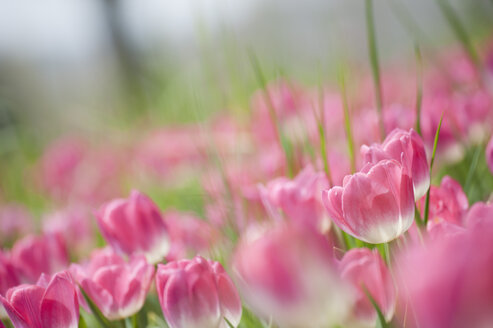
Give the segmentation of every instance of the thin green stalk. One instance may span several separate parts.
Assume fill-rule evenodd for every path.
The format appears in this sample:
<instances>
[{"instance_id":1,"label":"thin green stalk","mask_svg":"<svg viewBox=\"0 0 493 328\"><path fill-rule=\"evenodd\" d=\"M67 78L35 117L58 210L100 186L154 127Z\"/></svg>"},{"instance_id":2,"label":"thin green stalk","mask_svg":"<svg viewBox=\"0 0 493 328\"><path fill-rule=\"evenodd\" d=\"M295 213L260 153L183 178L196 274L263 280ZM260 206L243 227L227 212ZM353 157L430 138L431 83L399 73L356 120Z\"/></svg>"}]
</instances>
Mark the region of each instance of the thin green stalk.
<instances>
[{"instance_id":1,"label":"thin green stalk","mask_svg":"<svg viewBox=\"0 0 493 328\"><path fill-rule=\"evenodd\" d=\"M430 165L430 177L431 175L436 153L436 152L439 136L444 114L442 114L436 132L434 142L432 155ZM429 209L430 195L431 185L428 189L426 196L424 214L424 218L423 223L426 228L427 224L429 216Z\"/></svg>"},{"instance_id":2,"label":"thin green stalk","mask_svg":"<svg viewBox=\"0 0 493 328\"><path fill-rule=\"evenodd\" d=\"M461 44L471 60L478 70L478 72L481 72L481 62L465 27L462 23L458 15L454 9L447 0L436 0L437 4L439 7L458 40Z\"/></svg>"},{"instance_id":3,"label":"thin green stalk","mask_svg":"<svg viewBox=\"0 0 493 328\"><path fill-rule=\"evenodd\" d=\"M270 95L266 87L266 81L264 76L259 62L256 56L253 51L249 51L249 55L250 61L254 71L257 81L260 87L263 91L265 100L267 104L268 109L272 124L276 132L277 137L279 145L284 152L286 160L288 171L288 175L292 177L294 170L291 159L291 155L290 146L288 142L284 137L282 133L276 111Z\"/></svg>"},{"instance_id":4,"label":"thin green stalk","mask_svg":"<svg viewBox=\"0 0 493 328\"><path fill-rule=\"evenodd\" d=\"M374 308L376 310L379 321L382 328L390 328L390 324L388 323L387 322L378 304L364 284L362 284L362 289Z\"/></svg>"},{"instance_id":5,"label":"thin green stalk","mask_svg":"<svg viewBox=\"0 0 493 328\"><path fill-rule=\"evenodd\" d=\"M329 163L326 142L326 137L324 125L325 120L324 105L324 98L322 85L320 80L319 82L319 102L320 116L314 115L316 116L319 133L320 143L320 150L324 167L324 170L330 186L333 186L333 182Z\"/></svg>"},{"instance_id":6,"label":"thin green stalk","mask_svg":"<svg viewBox=\"0 0 493 328\"><path fill-rule=\"evenodd\" d=\"M339 72L339 82L342 101L344 118L344 124L347 141L347 145L350 158L351 173L354 173L356 171L356 167L355 150L353 137L352 133L351 120L349 111L349 107L347 99L344 73L341 68Z\"/></svg>"},{"instance_id":7,"label":"thin green stalk","mask_svg":"<svg viewBox=\"0 0 493 328\"><path fill-rule=\"evenodd\" d=\"M101 325L102 327L107 328L112 328L112 325L107 318L103 315L99 309L90 298L83 289L79 284L80 290L88 305L92 313L97 320Z\"/></svg>"},{"instance_id":8,"label":"thin green stalk","mask_svg":"<svg viewBox=\"0 0 493 328\"><path fill-rule=\"evenodd\" d=\"M472 159L471 164L468 171L464 186L464 190L466 191L466 194L469 194L469 189L470 189L474 174L477 168L479 161L480 155L484 148L480 145L476 149Z\"/></svg>"},{"instance_id":9,"label":"thin green stalk","mask_svg":"<svg viewBox=\"0 0 493 328\"><path fill-rule=\"evenodd\" d=\"M373 0L365 0L366 18L367 29L368 47L370 61L375 91L375 99L377 110L379 122L380 135L382 140L385 138L385 130L383 112L383 104L382 97L383 99L382 91L380 75L380 71L378 55L377 43L374 20L373 5Z\"/></svg>"},{"instance_id":10,"label":"thin green stalk","mask_svg":"<svg viewBox=\"0 0 493 328\"><path fill-rule=\"evenodd\" d=\"M416 69L416 130L419 135L421 135L421 111L422 105L423 85L422 78L423 80L422 65L422 57L419 45L415 44Z\"/></svg>"}]
</instances>

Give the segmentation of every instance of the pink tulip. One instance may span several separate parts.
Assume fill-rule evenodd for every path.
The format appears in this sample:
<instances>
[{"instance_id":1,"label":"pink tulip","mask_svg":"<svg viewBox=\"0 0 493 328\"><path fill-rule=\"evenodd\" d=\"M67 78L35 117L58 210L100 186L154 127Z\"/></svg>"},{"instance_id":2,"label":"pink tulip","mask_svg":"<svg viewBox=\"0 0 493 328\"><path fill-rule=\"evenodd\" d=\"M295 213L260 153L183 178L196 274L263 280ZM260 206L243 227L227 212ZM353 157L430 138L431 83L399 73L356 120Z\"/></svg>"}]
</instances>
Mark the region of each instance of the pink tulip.
<instances>
[{"instance_id":1,"label":"pink tulip","mask_svg":"<svg viewBox=\"0 0 493 328\"><path fill-rule=\"evenodd\" d=\"M351 305L352 295L349 289L338 277L332 246L327 238L311 229L307 229L291 224L286 225L279 225L269 229L247 231L235 252L233 266L240 291L248 305L256 314L267 319L272 318L280 327L328 327L343 321Z\"/></svg>"},{"instance_id":2,"label":"pink tulip","mask_svg":"<svg viewBox=\"0 0 493 328\"><path fill-rule=\"evenodd\" d=\"M264 205L269 209L275 212L271 215L277 215L277 208L282 209L285 214L289 219L306 226L312 227L321 231L327 230L330 225L330 221L325 213L320 195L322 190L329 186L324 173L315 171L311 166L306 166L293 180L283 177L275 179L269 182L266 187L261 187L261 194L263 198Z\"/></svg>"},{"instance_id":3,"label":"pink tulip","mask_svg":"<svg viewBox=\"0 0 493 328\"><path fill-rule=\"evenodd\" d=\"M363 286L371 295L378 305L386 319L388 321L392 318L394 311L396 299L396 293L390 272L377 250L370 251L367 247L366 248L352 249L345 254L340 263L340 272L342 278L352 284L355 288L357 292L357 297L354 309L354 315L360 326L374 327L377 318L377 314L373 306L365 293Z\"/></svg>"},{"instance_id":4,"label":"pink tulip","mask_svg":"<svg viewBox=\"0 0 493 328\"><path fill-rule=\"evenodd\" d=\"M108 243L118 252L129 255L134 254L144 254L149 263L158 263L169 252L170 246L167 227L157 206L153 203L151 199L138 191L134 190L128 199L117 199L103 205L96 216L101 232Z\"/></svg>"},{"instance_id":5,"label":"pink tulip","mask_svg":"<svg viewBox=\"0 0 493 328\"><path fill-rule=\"evenodd\" d=\"M19 271L22 280L29 283L33 283L37 281L42 273L48 274L52 274L64 269L68 266L68 253L64 241L59 235L51 234L46 234L39 236L29 235L16 242L12 249L11 254L12 262Z\"/></svg>"},{"instance_id":6,"label":"pink tulip","mask_svg":"<svg viewBox=\"0 0 493 328\"><path fill-rule=\"evenodd\" d=\"M486 160L490 170L492 173L493 175L493 138L492 136L486 148Z\"/></svg>"},{"instance_id":7,"label":"pink tulip","mask_svg":"<svg viewBox=\"0 0 493 328\"><path fill-rule=\"evenodd\" d=\"M424 247L419 243L397 256L395 267L399 291L399 317L402 322L399 326L414 327L452 328L467 327L491 327L493 323L493 315L491 311L493 304L493 241L491 237L493 233L493 220L474 227L452 238L430 240Z\"/></svg>"},{"instance_id":8,"label":"pink tulip","mask_svg":"<svg viewBox=\"0 0 493 328\"><path fill-rule=\"evenodd\" d=\"M5 308L11 321L16 328L77 328L79 319L79 306L74 284L72 278L68 272L59 272L49 282L41 281L34 285L22 285L9 289L5 297L0 296L0 300Z\"/></svg>"},{"instance_id":9,"label":"pink tulip","mask_svg":"<svg viewBox=\"0 0 493 328\"><path fill-rule=\"evenodd\" d=\"M20 284L20 280L16 269L13 264L11 258L9 254L5 253L0 250L0 295L5 295L5 294L9 288L16 286Z\"/></svg>"},{"instance_id":10,"label":"pink tulip","mask_svg":"<svg viewBox=\"0 0 493 328\"><path fill-rule=\"evenodd\" d=\"M430 195L429 218L430 222L434 221L436 222L444 220L455 224L461 226L463 221L463 218L468 208L468 199L459 183L448 176L442 178L441 184L439 187L431 186ZM423 198L420 203L421 209L424 209L425 200Z\"/></svg>"},{"instance_id":11,"label":"pink tulip","mask_svg":"<svg viewBox=\"0 0 493 328\"><path fill-rule=\"evenodd\" d=\"M31 216L26 208L20 205L16 204L5 204L0 209L0 239L5 246L5 242L11 242L15 240L19 237L32 231L33 229L33 221Z\"/></svg>"},{"instance_id":12,"label":"pink tulip","mask_svg":"<svg viewBox=\"0 0 493 328\"><path fill-rule=\"evenodd\" d=\"M465 226L469 227L473 227L478 224L487 224L493 221L493 203L487 203L477 202L470 208L465 216L464 221Z\"/></svg>"},{"instance_id":13,"label":"pink tulip","mask_svg":"<svg viewBox=\"0 0 493 328\"><path fill-rule=\"evenodd\" d=\"M171 262L165 265L159 264L156 276L156 286L163 313L170 328L178 328L199 327L208 328L227 327L225 317L235 328L240 323L242 310L241 303L237 290L232 281L224 270L220 263L206 260L198 256L191 260L183 260Z\"/></svg>"},{"instance_id":14,"label":"pink tulip","mask_svg":"<svg viewBox=\"0 0 493 328\"><path fill-rule=\"evenodd\" d=\"M413 183L414 191L414 196L416 201L425 195L430 185L430 176L429 167L423 142L420 136L412 129L408 132L400 129L394 129L386 138L382 144L374 144L369 147L365 145L361 146L361 151L363 158L366 163L376 163L381 160L386 159L393 159L401 162L401 164L406 166L407 170L410 174Z\"/></svg>"},{"instance_id":15,"label":"pink tulip","mask_svg":"<svg viewBox=\"0 0 493 328\"><path fill-rule=\"evenodd\" d=\"M343 230L354 237L373 244L388 242L403 234L412 225L414 218L414 199L412 182L405 167L394 160L383 160L375 164L367 164L362 171L350 176L346 176L342 187L337 186L323 192L323 198L324 204L334 222Z\"/></svg>"},{"instance_id":16,"label":"pink tulip","mask_svg":"<svg viewBox=\"0 0 493 328\"><path fill-rule=\"evenodd\" d=\"M94 251L89 262L83 265L74 264L70 267L76 279L92 301L98 306L104 316L111 320L126 318L136 313L142 308L154 274L154 267L150 264L148 264L143 256L133 256L128 263L122 258L108 248Z\"/></svg>"}]
</instances>

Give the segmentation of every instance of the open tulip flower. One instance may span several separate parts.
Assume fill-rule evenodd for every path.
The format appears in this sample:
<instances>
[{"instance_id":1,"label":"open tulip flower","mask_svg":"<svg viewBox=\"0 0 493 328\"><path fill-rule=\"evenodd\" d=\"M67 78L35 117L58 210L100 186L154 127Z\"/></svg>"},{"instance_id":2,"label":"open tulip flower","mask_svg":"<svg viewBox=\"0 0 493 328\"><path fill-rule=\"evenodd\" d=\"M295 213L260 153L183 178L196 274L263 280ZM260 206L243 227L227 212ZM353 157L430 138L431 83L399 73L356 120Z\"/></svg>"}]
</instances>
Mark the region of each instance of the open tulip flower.
<instances>
[{"instance_id":1,"label":"open tulip flower","mask_svg":"<svg viewBox=\"0 0 493 328\"><path fill-rule=\"evenodd\" d=\"M386 138L382 144L374 144L369 147L365 145L361 146L361 151L363 158L366 163L376 163L381 160L386 159L393 159L401 162L402 165L405 165L413 182L414 192L414 196L416 201L425 195L430 185L430 172L423 141L419 135L412 128L409 132L399 129L394 129Z\"/></svg>"},{"instance_id":2,"label":"open tulip flower","mask_svg":"<svg viewBox=\"0 0 493 328\"><path fill-rule=\"evenodd\" d=\"M0 299L7 313L15 328L77 328L79 320L79 307L78 300L74 283L69 273L65 271L55 274L49 282L43 278L35 285L19 285L8 290L5 297L0 296Z\"/></svg>"},{"instance_id":3,"label":"open tulip flower","mask_svg":"<svg viewBox=\"0 0 493 328\"><path fill-rule=\"evenodd\" d=\"M228 327L226 320L235 327L239 324L242 312L241 302L235 286L220 263L207 260L198 256L191 260L183 260L171 262L165 265L159 264L156 275L156 286L163 313L170 328L190 328L194 327L209 328L224 328Z\"/></svg>"},{"instance_id":4,"label":"open tulip flower","mask_svg":"<svg viewBox=\"0 0 493 328\"><path fill-rule=\"evenodd\" d=\"M170 245L167 227L157 206L153 203L151 199L138 191L134 190L128 199L116 199L102 206L96 216L101 232L109 244L118 252L129 255L134 254L144 254L149 263L156 263L163 259L168 253L170 249Z\"/></svg>"},{"instance_id":5,"label":"open tulip flower","mask_svg":"<svg viewBox=\"0 0 493 328\"><path fill-rule=\"evenodd\" d=\"M122 258L110 249L94 251L89 262L84 265L72 264L71 269L75 278L89 297L98 307L106 318L113 320L125 318L134 314L142 308L154 274L154 267L146 262L145 258L141 256L132 257L128 263Z\"/></svg>"},{"instance_id":6,"label":"open tulip flower","mask_svg":"<svg viewBox=\"0 0 493 328\"><path fill-rule=\"evenodd\" d=\"M349 234L366 242L374 244L389 242L407 231L414 219L414 199L412 181L405 167L394 160L383 160L375 164L368 164L358 173L345 177L342 187L337 186L323 192L323 198L324 204L330 216L336 225Z\"/></svg>"}]
</instances>

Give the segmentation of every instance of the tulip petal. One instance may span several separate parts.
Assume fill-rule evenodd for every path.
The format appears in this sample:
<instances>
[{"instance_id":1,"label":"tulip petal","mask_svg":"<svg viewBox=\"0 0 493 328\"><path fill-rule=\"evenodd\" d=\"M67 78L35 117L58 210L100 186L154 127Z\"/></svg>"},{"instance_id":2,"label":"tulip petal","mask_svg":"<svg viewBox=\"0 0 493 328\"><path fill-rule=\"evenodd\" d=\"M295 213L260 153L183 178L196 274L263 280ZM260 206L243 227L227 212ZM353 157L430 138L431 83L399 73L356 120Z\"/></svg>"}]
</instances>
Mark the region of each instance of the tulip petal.
<instances>
[{"instance_id":1,"label":"tulip petal","mask_svg":"<svg viewBox=\"0 0 493 328\"><path fill-rule=\"evenodd\" d=\"M10 305L10 304L1 294L0 296L0 300L3 306L9 317L15 328L31 328L18 311Z\"/></svg>"},{"instance_id":2,"label":"tulip petal","mask_svg":"<svg viewBox=\"0 0 493 328\"><path fill-rule=\"evenodd\" d=\"M41 320L43 324L43 327L58 328L75 328L78 326L79 310L79 306L75 288L71 278L67 273L59 273L52 279L45 292L41 304Z\"/></svg>"},{"instance_id":3,"label":"tulip petal","mask_svg":"<svg viewBox=\"0 0 493 328\"><path fill-rule=\"evenodd\" d=\"M40 306L45 289L39 286L33 285L22 285L9 290L7 297L10 301L11 307L15 309L17 313L14 313L15 316L19 315L26 323L31 328L43 328L40 319ZM10 316L10 311L4 302L5 307Z\"/></svg>"}]
</instances>

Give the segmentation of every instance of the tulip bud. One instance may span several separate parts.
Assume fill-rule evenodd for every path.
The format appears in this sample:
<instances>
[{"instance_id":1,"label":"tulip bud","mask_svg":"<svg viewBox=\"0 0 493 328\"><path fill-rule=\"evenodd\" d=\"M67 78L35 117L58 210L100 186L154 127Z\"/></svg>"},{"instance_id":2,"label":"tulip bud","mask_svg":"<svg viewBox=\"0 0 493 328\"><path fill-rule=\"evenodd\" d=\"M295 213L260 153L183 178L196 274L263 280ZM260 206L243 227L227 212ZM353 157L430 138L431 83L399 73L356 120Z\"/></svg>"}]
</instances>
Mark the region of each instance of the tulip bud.
<instances>
[{"instance_id":1,"label":"tulip bud","mask_svg":"<svg viewBox=\"0 0 493 328\"><path fill-rule=\"evenodd\" d=\"M101 311L105 317L111 320L126 318L136 313L142 308L154 274L154 267L146 262L145 258L141 256L132 257L129 262L125 262L125 260L108 248L99 250L93 252L90 261L84 265L72 264L71 270L82 288Z\"/></svg>"},{"instance_id":2,"label":"tulip bud","mask_svg":"<svg viewBox=\"0 0 493 328\"><path fill-rule=\"evenodd\" d=\"M394 160L383 160L375 164L368 164L359 172L350 176L346 176L342 187L337 186L323 192L323 198L324 204L332 219L341 229L353 236L366 242L375 244L388 242L400 236L410 227L414 219L414 199L412 182L405 167Z\"/></svg>"},{"instance_id":3,"label":"tulip bud","mask_svg":"<svg viewBox=\"0 0 493 328\"><path fill-rule=\"evenodd\" d=\"M371 251L365 247L358 249L351 249L345 254L340 263L340 270L341 278L352 284L355 288L357 297L354 309L354 315L360 326L369 327L374 327L377 318L377 314L363 288L373 297L388 322L391 319L394 312L396 297L396 293L390 273L383 260L377 250Z\"/></svg>"},{"instance_id":4,"label":"tulip bud","mask_svg":"<svg viewBox=\"0 0 493 328\"><path fill-rule=\"evenodd\" d=\"M29 235L16 242L12 249L11 254L12 262L17 269L22 280L32 284L37 281L42 273L51 274L66 268L68 264L68 256L66 247L62 239L59 235L51 234L46 234L39 236Z\"/></svg>"},{"instance_id":5,"label":"tulip bud","mask_svg":"<svg viewBox=\"0 0 493 328\"><path fill-rule=\"evenodd\" d=\"M214 328L225 327L225 318L235 327L240 323L242 308L238 293L233 283L223 268L220 263L206 260L198 256L191 260L183 260L171 262L165 265L159 264L156 276L156 286L163 313L170 328L184 328L193 327Z\"/></svg>"},{"instance_id":6,"label":"tulip bud","mask_svg":"<svg viewBox=\"0 0 493 328\"><path fill-rule=\"evenodd\" d=\"M101 232L108 243L118 252L129 255L134 254L143 254L149 263L156 263L169 253L170 245L167 228L158 208L149 197L139 192L134 190L128 199L116 199L102 206L96 216Z\"/></svg>"},{"instance_id":7,"label":"tulip bud","mask_svg":"<svg viewBox=\"0 0 493 328\"><path fill-rule=\"evenodd\" d=\"M267 319L272 318L280 327L329 327L340 323L344 320L352 300L350 290L338 277L335 261L331 244L324 236L311 229L305 229L291 224L289 225L280 225L259 233L250 231L245 234L234 255L233 267L241 294L252 310L258 315Z\"/></svg>"},{"instance_id":8,"label":"tulip bud","mask_svg":"<svg viewBox=\"0 0 493 328\"><path fill-rule=\"evenodd\" d=\"M11 321L15 327L30 328L77 328L79 319L79 306L76 292L73 280L69 273L65 271L55 274L48 284L45 280L39 282L35 285L21 285L9 289L5 297L0 296L0 300L5 308Z\"/></svg>"},{"instance_id":9,"label":"tulip bud","mask_svg":"<svg viewBox=\"0 0 493 328\"><path fill-rule=\"evenodd\" d=\"M415 201L425 195L430 185L430 172L423 141L419 135L412 129L408 132L400 129L394 129L386 138L382 144L374 144L369 147L364 144L361 148L361 153L366 163L376 163L381 160L388 159L393 159L401 163L401 165L405 165L413 182L414 193Z\"/></svg>"}]
</instances>

